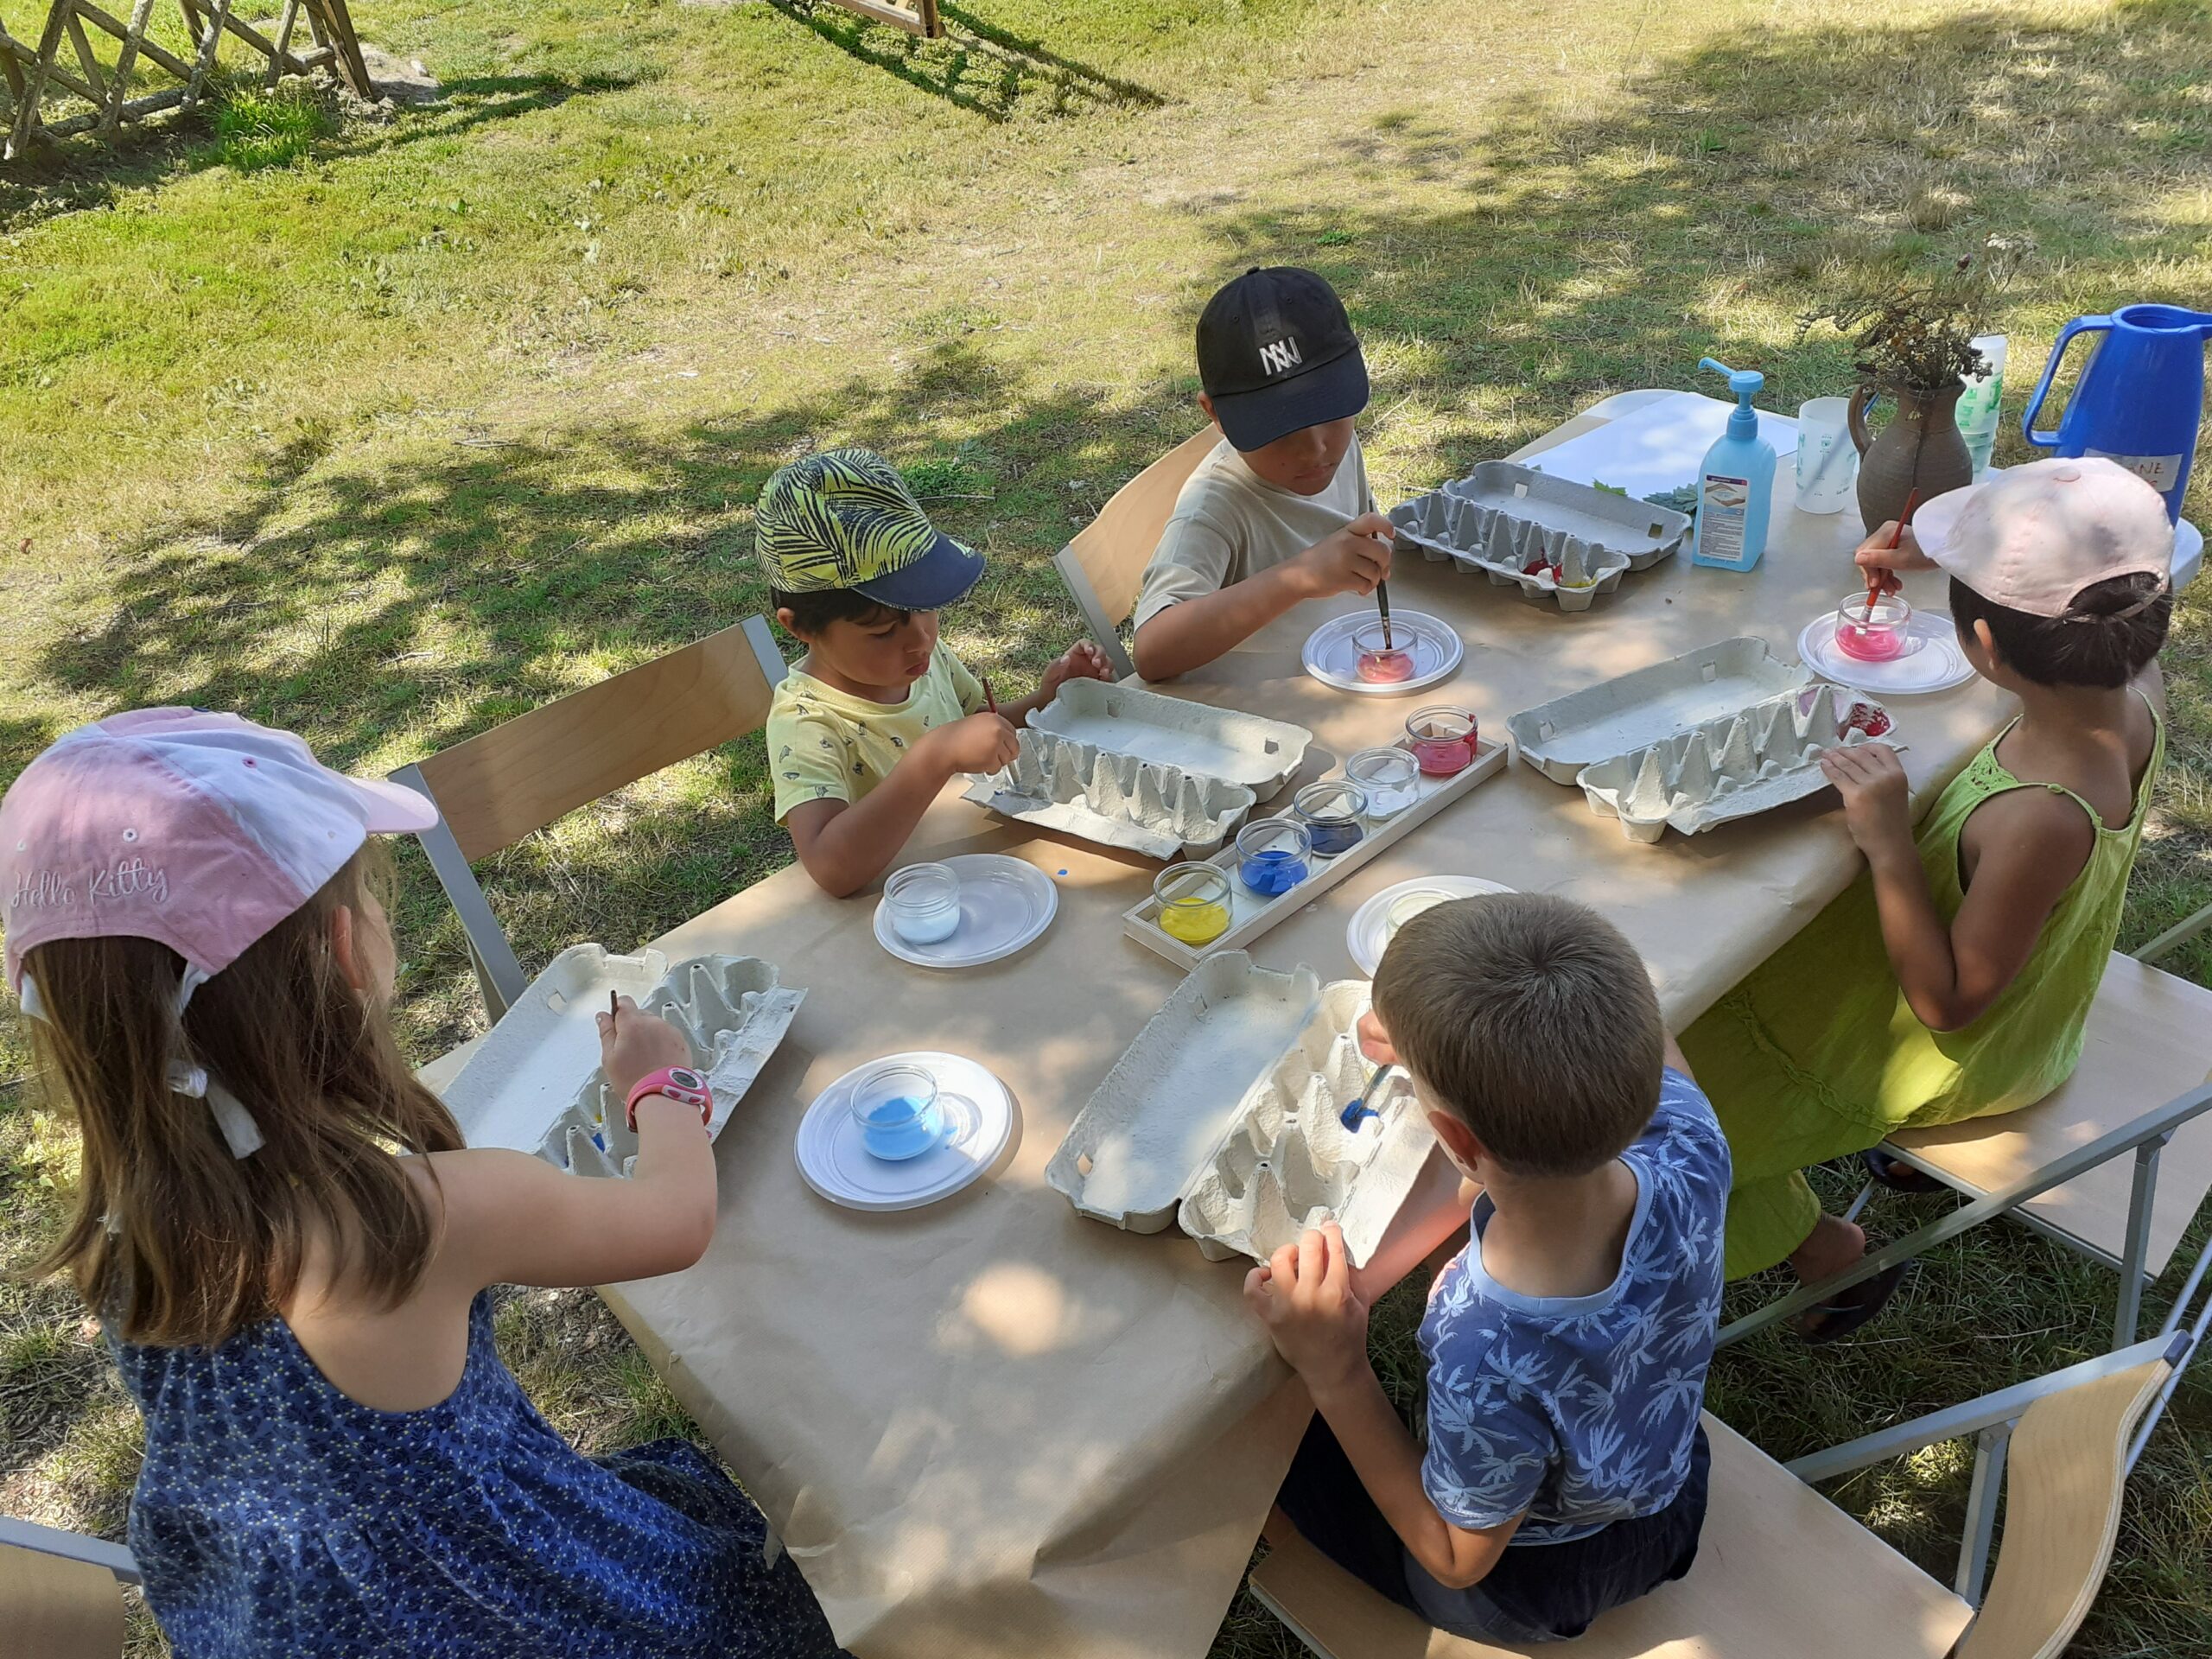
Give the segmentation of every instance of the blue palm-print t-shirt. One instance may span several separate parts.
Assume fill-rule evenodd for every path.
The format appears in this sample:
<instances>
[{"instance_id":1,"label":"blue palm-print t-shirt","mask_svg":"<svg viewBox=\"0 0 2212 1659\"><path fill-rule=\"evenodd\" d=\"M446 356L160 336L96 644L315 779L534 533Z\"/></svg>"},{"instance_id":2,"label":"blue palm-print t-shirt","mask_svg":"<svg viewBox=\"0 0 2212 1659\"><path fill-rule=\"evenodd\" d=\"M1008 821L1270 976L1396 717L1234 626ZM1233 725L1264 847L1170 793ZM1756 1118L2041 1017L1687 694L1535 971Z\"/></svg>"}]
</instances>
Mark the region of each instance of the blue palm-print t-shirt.
<instances>
[{"instance_id":1,"label":"blue palm-print t-shirt","mask_svg":"<svg viewBox=\"0 0 2212 1659\"><path fill-rule=\"evenodd\" d=\"M1640 1188L1617 1278L1605 1290L1581 1298L1533 1298L1499 1286L1483 1268L1480 1240L1493 1207L1486 1194L1475 1202L1470 1243L1437 1276L1419 1337L1430 1366L1424 1488L1444 1519L1466 1530L1494 1528L1528 1510L1514 1543L1560 1543L1585 1536L1615 1521L1654 1514L1673 1501L1688 1473L1722 1296L1722 1227L1731 1182L1730 1152L1708 1102L1688 1077L1669 1069L1652 1121L1623 1155Z\"/></svg>"}]
</instances>

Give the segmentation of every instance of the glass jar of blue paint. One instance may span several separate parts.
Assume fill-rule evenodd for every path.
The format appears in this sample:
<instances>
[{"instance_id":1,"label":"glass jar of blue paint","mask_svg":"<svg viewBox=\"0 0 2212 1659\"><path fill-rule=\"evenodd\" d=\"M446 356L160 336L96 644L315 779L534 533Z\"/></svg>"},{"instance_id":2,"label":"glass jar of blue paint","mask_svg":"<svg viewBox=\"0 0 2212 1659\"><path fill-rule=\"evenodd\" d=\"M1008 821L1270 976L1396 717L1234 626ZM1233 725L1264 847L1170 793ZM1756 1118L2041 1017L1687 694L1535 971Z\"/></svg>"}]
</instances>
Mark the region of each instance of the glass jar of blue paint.
<instances>
[{"instance_id":1,"label":"glass jar of blue paint","mask_svg":"<svg viewBox=\"0 0 2212 1659\"><path fill-rule=\"evenodd\" d=\"M1272 817L1249 823L1237 835L1236 844L1241 880L1249 891L1265 899L1280 896L1306 880L1313 844L1306 826L1288 817Z\"/></svg>"},{"instance_id":2,"label":"glass jar of blue paint","mask_svg":"<svg viewBox=\"0 0 2212 1659\"><path fill-rule=\"evenodd\" d=\"M1313 783L1300 790L1294 799L1294 815L1306 829L1313 854L1332 858L1352 849L1363 836L1363 822L1369 804L1365 792L1357 785L1340 779Z\"/></svg>"}]
</instances>

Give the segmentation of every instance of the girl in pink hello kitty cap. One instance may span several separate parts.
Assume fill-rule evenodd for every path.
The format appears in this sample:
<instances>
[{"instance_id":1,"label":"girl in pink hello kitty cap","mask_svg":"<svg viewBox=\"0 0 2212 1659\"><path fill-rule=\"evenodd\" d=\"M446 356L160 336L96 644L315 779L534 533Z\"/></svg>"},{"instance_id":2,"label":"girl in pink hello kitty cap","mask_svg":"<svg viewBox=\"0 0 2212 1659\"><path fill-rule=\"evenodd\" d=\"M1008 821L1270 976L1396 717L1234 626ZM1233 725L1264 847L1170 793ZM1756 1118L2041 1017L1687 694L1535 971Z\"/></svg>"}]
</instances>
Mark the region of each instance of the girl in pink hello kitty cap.
<instances>
[{"instance_id":1,"label":"girl in pink hello kitty cap","mask_svg":"<svg viewBox=\"0 0 2212 1659\"><path fill-rule=\"evenodd\" d=\"M605 1073L628 1098L640 1146L631 1179L582 1179L518 1152L466 1148L453 1117L401 1058L386 1020L397 959L368 837L430 827L435 809L417 792L330 771L296 737L229 715L160 708L117 715L69 733L31 762L0 801L0 902L6 906L5 976L28 1011L43 1077L80 1126L84 1157L73 1216L38 1268L68 1274L100 1322L147 1430L128 1529L148 1598L179 1659L289 1659L314 1651L358 1656L830 1655L836 1645L806 1586L748 1500L696 1446L671 1440L597 1460L578 1455L537 1414L494 1350L490 1285L587 1286L680 1270L702 1254L715 1224L715 1171L683 1037L630 1002L600 1020Z\"/></svg>"}]
</instances>

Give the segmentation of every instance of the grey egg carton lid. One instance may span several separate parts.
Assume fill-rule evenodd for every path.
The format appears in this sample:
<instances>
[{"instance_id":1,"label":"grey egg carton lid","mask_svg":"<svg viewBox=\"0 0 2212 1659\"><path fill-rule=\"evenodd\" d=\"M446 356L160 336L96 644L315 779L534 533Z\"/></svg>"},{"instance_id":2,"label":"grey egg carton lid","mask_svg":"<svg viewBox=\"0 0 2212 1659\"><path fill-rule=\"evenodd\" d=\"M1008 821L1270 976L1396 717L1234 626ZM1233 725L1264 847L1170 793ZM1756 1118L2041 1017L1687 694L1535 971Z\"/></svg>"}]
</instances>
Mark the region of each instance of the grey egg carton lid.
<instances>
[{"instance_id":1,"label":"grey egg carton lid","mask_svg":"<svg viewBox=\"0 0 2212 1659\"><path fill-rule=\"evenodd\" d=\"M1050 733L1025 728L1018 731L1019 753L1012 765L995 773L975 776L964 798L1012 818L1164 860L1206 857L1223 848L1257 803L1254 791L1240 785Z\"/></svg>"},{"instance_id":2,"label":"grey egg carton lid","mask_svg":"<svg viewBox=\"0 0 2212 1659\"><path fill-rule=\"evenodd\" d=\"M1656 842L1669 826L1688 836L1807 798L1827 785L1816 759L1822 750L1885 741L1894 723L1882 705L1864 695L1816 683L1699 724L1655 744L1582 769L1578 779L1594 812L1618 819L1630 841Z\"/></svg>"},{"instance_id":3,"label":"grey egg carton lid","mask_svg":"<svg viewBox=\"0 0 2212 1659\"><path fill-rule=\"evenodd\" d=\"M1029 715L1028 728L1250 788L1263 798L1280 789L1296 772L1313 739L1311 730L1294 724L1163 695L1135 685L1076 678L1062 684L1050 704Z\"/></svg>"},{"instance_id":4,"label":"grey egg carton lid","mask_svg":"<svg viewBox=\"0 0 2212 1659\"><path fill-rule=\"evenodd\" d=\"M1369 1259L1421 1169L1432 1138L1406 1087L1384 1085L1376 1116L1347 1131L1339 1116L1371 1071L1358 1052L1354 1027L1368 1005L1369 984L1354 980L1322 986L1309 966L1283 973L1258 967L1243 952L1224 952L1198 963L1133 1041L1084 1106L1046 1168L1047 1179L1082 1214L1135 1232L1156 1233L1178 1222L1210 1260L1266 1256L1325 1213L1338 1219L1355 1264Z\"/></svg>"},{"instance_id":5,"label":"grey egg carton lid","mask_svg":"<svg viewBox=\"0 0 2212 1659\"><path fill-rule=\"evenodd\" d=\"M470 1147L497 1146L530 1152L580 1174L626 1174L637 1150L637 1137L625 1126L625 1102L614 1096L600 1066L596 1014L606 1010L610 993L629 995L645 1010L669 1020L686 1038L695 1067L707 1075L714 1100L709 1136L717 1134L783 1039L806 992L780 984L776 966L756 957L712 954L671 963L664 952L650 948L633 956L614 956L595 943L564 950L534 979L448 1086L443 1095Z\"/></svg>"},{"instance_id":6,"label":"grey egg carton lid","mask_svg":"<svg viewBox=\"0 0 2212 1659\"><path fill-rule=\"evenodd\" d=\"M1400 536L1422 547L1426 555L1484 569L1498 584L1511 583L1532 600L1556 599L1563 611L1586 610L1599 594L1613 591L1624 572L1646 569L1678 550L1691 522L1685 514L1541 472L1540 467L1501 461L1481 463L1467 476L1401 504L1389 514Z\"/></svg>"},{"instance_id":7,"label":"grey egg carton lid","mask_svg":"<svg viewBox=\"0 0 2212 1659\"><path fill-rule=\"evenodd\" d=\"M1573 785L1583 768L1651 746L1695 725L1731 714L1809 682L1808 670L1778 660L1763 639L1745 636L1727 639L1582 689L1510 717L1506 726L1522 760L1559 784Z\"/></svg>"}]
</instances>

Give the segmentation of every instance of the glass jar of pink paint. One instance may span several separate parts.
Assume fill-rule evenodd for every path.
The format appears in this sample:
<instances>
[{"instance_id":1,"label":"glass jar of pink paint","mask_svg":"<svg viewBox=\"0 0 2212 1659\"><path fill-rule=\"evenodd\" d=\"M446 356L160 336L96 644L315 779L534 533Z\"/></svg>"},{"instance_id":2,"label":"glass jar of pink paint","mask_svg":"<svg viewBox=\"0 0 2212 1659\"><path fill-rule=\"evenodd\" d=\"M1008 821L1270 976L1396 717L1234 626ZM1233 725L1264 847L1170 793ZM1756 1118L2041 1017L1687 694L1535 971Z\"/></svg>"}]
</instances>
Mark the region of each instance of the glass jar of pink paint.
<instances>
[{"instance_id":1,"label":"glass jar of pink paint","mask_svg":"<svg viewBox=\"0 0 2212 1659\"><path fill-rule=\"evenodd\" d=\"M1415 665L1409 646L1410 634L1403 626L1387 626L1378 620L1355 628L1351 638L1357 677L1363 683L1382 684L1403 683L1414 676Z\"/></svg>"},{"instance_id":2,"label":"glass jar of pink paint","mask_svg":"<svg viewBox=\"0 0 2212 1659\"><path fill-rule=\"evenodd\" d=\"M1904 655L1910 648L1910 606L1900 594L1875 596L1861 591L1843 601L1837 608L1834 637L1835 646L1845 656L1861 662L1888 662Z\"/></svg>"},{"instance_id":3,"label":"glass jar of pink paint","mask_svg":"<svg viewBox=\"0 0 2212 1659\"><path fill-rule=\"evenodd\" d=\"M1477 718L1470 711L1449 706L1437 705L1417 710L1406 721L1405 734L1420 771L1429 776L1452 776L1473 763L1478 742Z\"/></svg>"}]
</instances>

